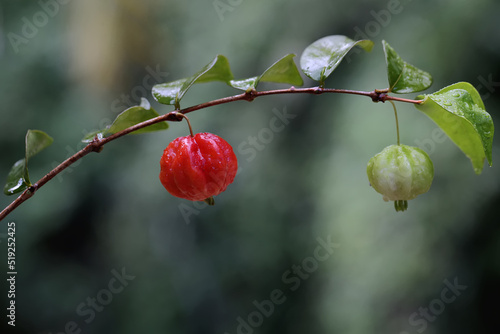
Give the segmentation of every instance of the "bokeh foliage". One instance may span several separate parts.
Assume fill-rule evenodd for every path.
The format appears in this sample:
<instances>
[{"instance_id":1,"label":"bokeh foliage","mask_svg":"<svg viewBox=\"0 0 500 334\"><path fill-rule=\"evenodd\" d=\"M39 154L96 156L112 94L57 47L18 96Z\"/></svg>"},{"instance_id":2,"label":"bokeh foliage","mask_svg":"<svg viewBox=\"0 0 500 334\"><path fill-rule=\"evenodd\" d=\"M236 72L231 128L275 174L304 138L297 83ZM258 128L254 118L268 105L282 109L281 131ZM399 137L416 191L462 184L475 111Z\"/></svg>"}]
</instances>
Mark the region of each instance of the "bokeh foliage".
<instances>
[{"instance_id":1,"label":"bokeh foliage","mask_svg":"<svg viewBox=\"0 0 500 334\"><path fill-rule=\"evenodd\" d=\"M168 195L158 181L159 159L168 142L188 132L185 123L171 124L167 131L123 138L105 147L101 153L90 155L48 184L6 220L17 223L18 291L18 326L13 330L0 322L1 332L36 333L61 332L69 321L78 322L84 333L123 332L235 333L238 317L246 318L257 309L253 302L270 298L271 291L281 288L287 297L255 332L320 333L413 333L422 327L409 324L409 316L439 297L446 281L455 279L469 287L431 323L425 333L493 332L496 327L500 247L496 209L500 200L499 173L488 166L479 177L471 172L470 162L436 125L410 105L398 108L403 144L421 146L433 159L436 175L430 192L417 199L404 214L394 212L369 186L365 175L368 159L396 140L392 107L357 96L279 96L215 107L191 114L194 130L214 132L233 145L242 167L238 177L212 208L196 206ZM220 53L228 57L236 79L262 73L285 53L300 54L307 45L323 36L338 34L376 42L371 54L351 51L325 83L326 87L361 89L387 88L386 70L381 41L386 39L406 61L433 74L433 90L462 80L472 83L484 99L485 106L497 123L499 78L499 5L494 1L402 1L396 8L388 2L351 1L347 3L290 1L243 1L220 14L211 1L117 1L113 3L95 0L61 5L57 14L14 54L6 34L21 31L23 17L30 19L41 9L36 1L1 2L0 45L0 150L0 175L6 175L23 150L26 129L40 129L54 137L54 144L29 161L32 182L82 146L80 139L86 134L106 127L122 110L140 103L140 97L155 84L189 76ZM76 312L78 305L106 288L115 271L125 267L136 278L87 324ZM292 291L282 276L314 254L318 237L329 237L340 246ZM185 106L234 93L234 89L220 82L193 86L182 102ZM156 111L162 113L172 110L155 102L150 93L146 96ZM493 145L493 161L500 160L495 138ZM3 195L0 204L4 208L12 199ZM259 89L276 87L261 81ZM2 255L6 245L0 234ZM4 221L0 233L7 233ZM305 85L313 84L304 76Z\"/></svg>"}]
</instances>

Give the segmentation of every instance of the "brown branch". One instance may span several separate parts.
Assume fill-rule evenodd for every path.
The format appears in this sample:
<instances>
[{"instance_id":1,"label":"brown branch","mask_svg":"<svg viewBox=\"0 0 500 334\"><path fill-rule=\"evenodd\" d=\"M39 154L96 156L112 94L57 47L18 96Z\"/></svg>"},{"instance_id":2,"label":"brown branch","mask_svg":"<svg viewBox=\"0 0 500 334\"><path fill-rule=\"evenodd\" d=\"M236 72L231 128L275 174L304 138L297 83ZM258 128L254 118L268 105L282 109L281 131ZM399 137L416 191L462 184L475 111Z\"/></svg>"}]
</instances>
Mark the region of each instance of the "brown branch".
<instances>
[{"instance_id":1,"label":"brown branch","mask_svg":"<svg viewBox=\"0 0 500 334\"><path fill-rule=\"evenodd\" d=\"M371 98L373 102L384 102L389 100L417 104L423 103L421 100L414 100L394 97L386 94L388 90L375 90L371 92L340 89L334 89L318 87L304 88L296 88L292 86L291 88L266 91L257 91L253 90L240 94L211 101L200 104L180 110L175 110L171 112L148 120L135 125L102 139L96 138L81 150L61 163L34 184L22 192L13 202L0 212L0 221L3 219L20 205L34 195L36 191L68 167L91 152L100 152L104 145L116 139L135 131L160 122L167 121L177 122L182 120L178 113L186 114L198 110L214 106L231 102L244 100L249 102L260 96L284 94L298 94L296 93L309 94L338 93L367 96Z\"/></svg>"},{"instance_id":2,"label":"brown branch","mask_svg":"<svg viewBox=\"0 0 500 334\"><path fill-rule=\"evenodd\" d=\"M34 195L36 191L61 172L72 164L80 159L89 153L95 151L99 151L102 149L102 145L99 145L99 141L94 140L78 152L64 161L48 173L35 183L22 192L20 196L18 197L0 213L0 221L4 218L21 204L25 201L30 198Z\"/></svg>"}]
</instances>

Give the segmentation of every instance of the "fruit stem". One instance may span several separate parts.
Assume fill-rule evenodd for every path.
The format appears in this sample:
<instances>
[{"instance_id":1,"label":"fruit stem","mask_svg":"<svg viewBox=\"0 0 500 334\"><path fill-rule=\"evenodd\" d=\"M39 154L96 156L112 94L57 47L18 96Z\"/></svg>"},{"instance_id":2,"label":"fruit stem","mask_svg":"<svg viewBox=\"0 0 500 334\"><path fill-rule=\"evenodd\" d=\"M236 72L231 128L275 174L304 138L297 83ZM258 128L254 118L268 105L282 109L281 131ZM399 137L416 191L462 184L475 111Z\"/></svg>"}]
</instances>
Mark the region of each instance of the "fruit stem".
<instances>
[{"instance_id":1,"label":"fruit stem","mask_svg":"<svg viewBox=\"0 0 500 334\"><path fill-rule=\"evenodd\" d=\"M389 100L389 101L392 105L394 110L395 119L396 123L397 137L397 145L400 145L400 141L399 126L397 111L395 104L393 101Z\"/></svg>"},{"instance_id":2,"label":"fruit stem","mask_svg":"<svg viewBox=\"0 0 500 334\"><path fill-rule=\"evenodd\" d=\"M195 137L194 136L191 124L188 117L182 113L178 112L177 114L176 112L176 116L184 118L187 121L191 137Z\"/></svg>"}]
</instances>

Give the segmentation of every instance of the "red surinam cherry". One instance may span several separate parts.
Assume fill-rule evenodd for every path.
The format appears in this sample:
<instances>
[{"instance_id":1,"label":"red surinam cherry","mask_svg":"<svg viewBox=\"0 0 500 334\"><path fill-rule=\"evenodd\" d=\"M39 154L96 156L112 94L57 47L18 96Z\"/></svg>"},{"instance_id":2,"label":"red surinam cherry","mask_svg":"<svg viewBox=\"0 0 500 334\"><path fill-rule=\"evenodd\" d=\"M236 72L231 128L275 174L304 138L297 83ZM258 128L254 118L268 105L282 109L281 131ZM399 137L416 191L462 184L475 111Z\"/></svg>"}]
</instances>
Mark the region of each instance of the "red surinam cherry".
<instances>
[{"instance_id":1,"label":"red surinam cherry","mask_svg":"<svg viewBox=\"0 0 500 334\"><path fill-rule=\"evenodd\" d=\"M227 186L233 182L238 168L237 159L231 146L223 139L216 135L209 133L199 133L197 134L178 138L171 142L164 151L163 155L160 161L161 170L159 176L161 182L168 192L174 196L194 201L205 201L213 206L213 197L226 190Z\"/></svg>"}]
</instances>

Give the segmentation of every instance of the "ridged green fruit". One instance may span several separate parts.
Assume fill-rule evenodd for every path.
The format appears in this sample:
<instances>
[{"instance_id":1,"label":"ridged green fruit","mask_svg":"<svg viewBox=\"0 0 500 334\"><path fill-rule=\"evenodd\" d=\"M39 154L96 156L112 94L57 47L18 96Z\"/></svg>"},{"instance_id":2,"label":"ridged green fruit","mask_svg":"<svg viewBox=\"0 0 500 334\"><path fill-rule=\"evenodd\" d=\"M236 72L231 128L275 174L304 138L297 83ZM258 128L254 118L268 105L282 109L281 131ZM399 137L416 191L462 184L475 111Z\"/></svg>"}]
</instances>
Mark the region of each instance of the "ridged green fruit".
<instances>
[{"instance_id":1,"label":"ridged green fruit","mask_svg":"<svg viewBox=\"0 0 500 334\"><path fill-rule=\"evenodd\" d=\"M394 201L395 205L396 211L405 211L408 206L407 201L413 199L419 195L428 191L432 183L434 172L433 164L428 155L422 150L418 148L405 145L392 145L387 147L372 158L370 160L367 167L367 173L371 186L378 192L383 195L384 201Z\"/></svg>"}]
</instances>

